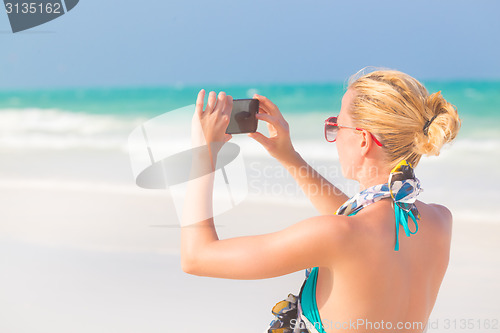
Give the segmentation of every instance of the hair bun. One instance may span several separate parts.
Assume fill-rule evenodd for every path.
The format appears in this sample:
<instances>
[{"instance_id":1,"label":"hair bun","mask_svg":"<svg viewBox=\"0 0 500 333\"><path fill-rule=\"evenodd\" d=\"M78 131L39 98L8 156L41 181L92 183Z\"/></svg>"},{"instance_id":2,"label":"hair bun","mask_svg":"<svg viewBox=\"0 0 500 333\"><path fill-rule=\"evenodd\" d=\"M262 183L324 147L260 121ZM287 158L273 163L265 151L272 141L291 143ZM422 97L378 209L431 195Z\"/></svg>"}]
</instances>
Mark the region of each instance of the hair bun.
<instances>
[{"instance_id":1,"label":"hair bun","mask_svg":"<svg viewBox=\"0 0 500 333\"><path fill-rule=\"evenodd\" d=\"M393 168L402 160L408 161L415 168L423 155L438 155L442 146L456 137L461 125L456 108L445 100L440 92L429 95L428 90L417 80L409 75L396 70L382 69L367 73L362 70L350 77L348 89L352 89L355 93L349 109L350 115L355 125L372 133L379 139L383 146L388 165Z\"/></svg>"},{"instance_id":2,"label":"hair bun","mask_svg":"<svg viewBox=\"0 0 500 333\"><path fill-rule=\"evenodd\" d=\"M419 154L425 154L429 156L433 155L438 156L443 145L454 140L461 126L461 120L458 115L456 107L445 100L440 91L426 97L425 102L425 112L426 118L422 120L422 131L415 136L415 151Z\"/></svg>"}]
</instances>

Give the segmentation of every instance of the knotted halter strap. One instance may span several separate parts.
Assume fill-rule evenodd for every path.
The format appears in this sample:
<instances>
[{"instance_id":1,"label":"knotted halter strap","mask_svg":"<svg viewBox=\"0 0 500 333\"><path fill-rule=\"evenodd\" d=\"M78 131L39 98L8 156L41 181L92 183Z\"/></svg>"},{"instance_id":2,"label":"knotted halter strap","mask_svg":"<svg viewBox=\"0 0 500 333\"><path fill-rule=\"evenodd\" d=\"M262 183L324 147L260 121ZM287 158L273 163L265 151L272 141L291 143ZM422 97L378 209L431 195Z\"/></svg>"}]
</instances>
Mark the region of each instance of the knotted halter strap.
<instances>
[{"instance_id":1,"label":"knotted halter strap","mask_svg":"<svg viewBox=\"0 0 500 333\"><path fill-rule=\"evenodd\" d=\"M396 225L396 236L395 251L399 251L399 241L398 237L399 231L399 226L402 225L405 233L408 237L418 231L418 222L420 219L420 215L414 203L419 193L423 191L420 185L420 181L415 177L413 169L410 163L405 160L403 160L391 171L388 182L384 184L375 185L360 192L355 195L348 200L336 211L335 215L353 215L370 204L389 197L393 199ZM411 232L408 225L408 216L412 219L416 227L415 231Z\"/></svg>"}]
</instances>

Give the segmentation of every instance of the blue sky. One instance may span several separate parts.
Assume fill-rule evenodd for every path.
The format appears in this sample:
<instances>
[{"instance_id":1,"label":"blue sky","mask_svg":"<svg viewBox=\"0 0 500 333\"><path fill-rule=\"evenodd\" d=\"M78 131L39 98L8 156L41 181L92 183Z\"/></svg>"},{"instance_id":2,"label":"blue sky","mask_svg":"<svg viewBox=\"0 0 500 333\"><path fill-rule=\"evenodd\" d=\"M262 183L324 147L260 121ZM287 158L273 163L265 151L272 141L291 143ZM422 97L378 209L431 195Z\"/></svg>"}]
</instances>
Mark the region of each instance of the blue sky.
<instances>
[{"instance_id":1,"label":"blue sky","mask_svg":"<svg viewBox=\"0 0 500 333\"><path fill-rule=\"evenodd\" d=\"M227 83L247 84L266 83L344 81L350 75L365 66L383 66L398 69L423 80L482 79L500 79L500 1L468 1L446 0L404 1L400 0L318 1L159 1L82 0L74 9L58 19L25 32L11 34L6 12L0 11L0 89L107 86L149 86L178 84Z\"/></svg>"}]
</instances>

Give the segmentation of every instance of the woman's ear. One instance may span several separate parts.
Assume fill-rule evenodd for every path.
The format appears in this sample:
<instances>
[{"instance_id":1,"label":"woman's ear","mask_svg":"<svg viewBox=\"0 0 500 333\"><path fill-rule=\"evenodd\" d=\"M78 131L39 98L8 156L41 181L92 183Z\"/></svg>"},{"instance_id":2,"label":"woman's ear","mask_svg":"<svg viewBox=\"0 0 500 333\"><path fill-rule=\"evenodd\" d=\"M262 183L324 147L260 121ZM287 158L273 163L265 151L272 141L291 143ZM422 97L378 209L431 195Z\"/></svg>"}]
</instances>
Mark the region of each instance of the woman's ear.
<instances>
[{"instance_id":1,"label":"woman's ear","mask_svg":"<svg viewBox=\"0 0 500 333\"><path fill-rule=\"evenodd\" d=\"M361 137L361 144L360 142L361 154L362 156L366 156L368 153L371 147L372 147L373 141L370 135L370 133L365 130L361 130L363 131L360 131Z\"/></svg>"}]
</instances>

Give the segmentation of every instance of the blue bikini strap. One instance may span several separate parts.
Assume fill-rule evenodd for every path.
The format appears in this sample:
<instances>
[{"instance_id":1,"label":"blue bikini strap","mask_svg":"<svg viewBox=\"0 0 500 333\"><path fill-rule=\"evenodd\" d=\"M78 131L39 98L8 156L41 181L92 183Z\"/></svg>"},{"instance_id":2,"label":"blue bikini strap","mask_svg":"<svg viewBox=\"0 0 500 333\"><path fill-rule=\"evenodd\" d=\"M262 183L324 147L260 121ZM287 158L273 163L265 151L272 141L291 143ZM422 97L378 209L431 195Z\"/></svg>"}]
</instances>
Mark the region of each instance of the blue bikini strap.
<instances>
[{"instance_id":1,"label":"blue bikini strap","mask_svg":"<svg viewBox=\"0 0 500 333\"><path fill-rule=\"evenodd\" d=\"M395 218L396 228L396 238L395 251L399 251L399 226L402 225L405 232L406 236L410 237L411 234L417 233L418 229L418 225L417 220L412 211L405 211L403 208L402 210L396 202L394 205ZM409 228L408 223L409 215L414 223L416 227L414 232L411 232Z\"/></svg>"}]
</instances>

